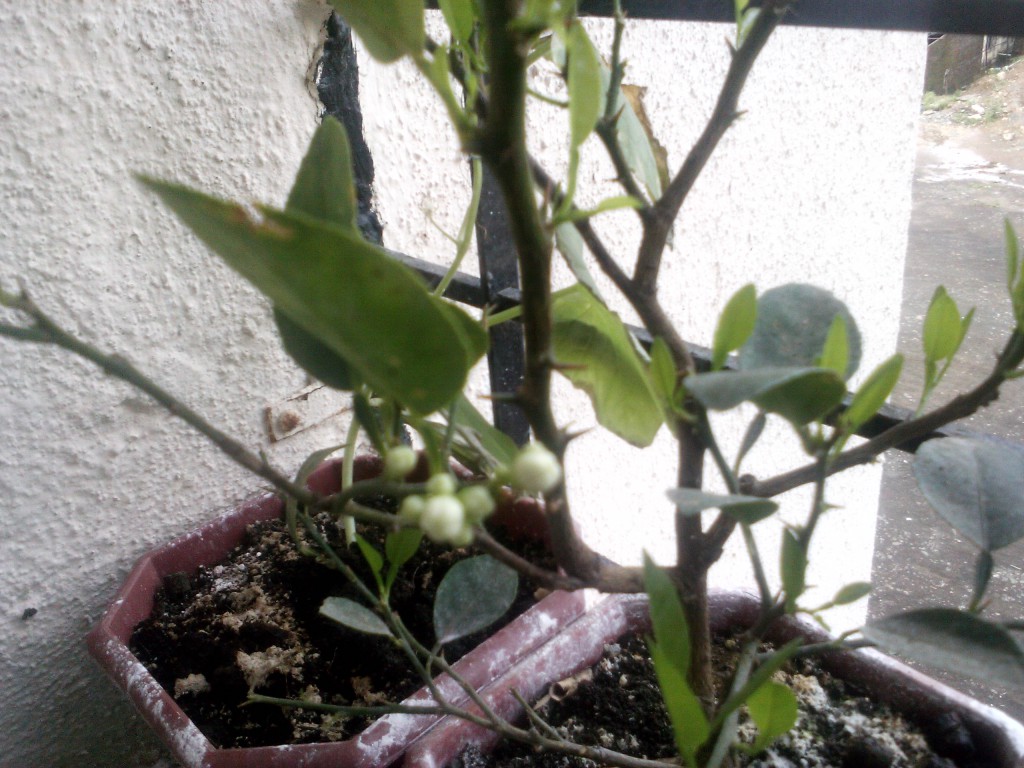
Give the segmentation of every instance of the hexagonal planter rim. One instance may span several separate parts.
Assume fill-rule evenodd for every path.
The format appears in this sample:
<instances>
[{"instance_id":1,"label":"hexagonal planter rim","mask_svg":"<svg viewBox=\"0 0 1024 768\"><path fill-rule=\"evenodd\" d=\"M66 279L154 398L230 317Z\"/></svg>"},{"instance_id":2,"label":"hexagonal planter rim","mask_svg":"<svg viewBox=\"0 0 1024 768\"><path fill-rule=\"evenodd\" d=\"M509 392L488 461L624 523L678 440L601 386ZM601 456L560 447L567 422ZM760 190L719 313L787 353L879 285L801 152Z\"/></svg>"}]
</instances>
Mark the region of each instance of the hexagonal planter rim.
<instances>
[{"instance_id":1,"label":"hexagonal planter rim","mask_svg":"<svg viewBox=\"0 0 1024 768\"><path fill-rule=\"evenodd\" d=\"M976 743L986 750L978 764L996 768L1024 768L1024 724L872 648L857 651L829 652L817 657L822 668L841 679L852 681L870 697L888 704L919 723L942 712L956 711ZM550 685L592 666L601 658L604 646L632 631L649 631L650 623L646 595L610 595L481 691L489 706L507 719L517 719L523 708L508 691L515 690L527 701L536 700ZM443 768L470 744L487 751L495 746L497 735L479 726L449 717L408 750L402 768ZM749 592L714 590L710 596L713 632L751 625L756 618L759 604L757 596ZM802 619L787 616L775 624L767 639L779 645L799 636L816 643L832 639L822 628Z\"/></svg>"},{"instance_id":2,"label":"hexagonal planter rim","mask_svg":"<svg viewBox=\"0 0 1024 768\"><path fill-rule=\"evenodd\" d=\"M406 749L441 720L437 717L396 714L380 718L348 741L251 748L219 748L213 745L127 647L134 627L152 612L154 594L169 573L193 572L203 565L212 565L222 560L241 540L249 524L282 515L282 500L270 494L249 500L232 511L140 557L98 624L88 635L87 642L91 654L126 695L184 768L368 768L396 763ZM585 608L581 595L555 591L491 637L455 664L461 676L478 687L487 684L582 613ZM325 493L337 488L336 461L321 468L310 478L310 487ZM362 456L357 463L357 479L379 473L379 459ZM453 680L439 677L441 688L459 699ZM423 688L405 702L423 704L431 700Z\"/></svg>"}]
</instances>

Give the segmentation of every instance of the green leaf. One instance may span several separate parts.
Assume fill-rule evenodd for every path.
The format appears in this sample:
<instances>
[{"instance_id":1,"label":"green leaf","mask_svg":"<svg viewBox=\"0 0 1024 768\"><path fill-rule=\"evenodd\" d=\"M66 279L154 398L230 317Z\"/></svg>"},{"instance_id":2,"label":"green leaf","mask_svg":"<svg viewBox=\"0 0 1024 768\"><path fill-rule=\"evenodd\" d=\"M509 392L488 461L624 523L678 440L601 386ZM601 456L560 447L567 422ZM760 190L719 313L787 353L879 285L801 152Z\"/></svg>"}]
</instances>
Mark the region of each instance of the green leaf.
<instances>
[{"instance_id":1,"label":"green leaf","mask_svg":"<svg viewBox=\"0 0 1024 768\"><path fill-rule=\"evenodd\" d=\"M364 537L356 535L356 543L368 565L378 578L383 569L384 561L382 556Z\"/></svg>"},{"instance_id":2,"label":"green leaf","mask_svg":"<svg viewBox=\"0 0 1024 768\"><path fill-rule=\"evenodd\" d=\"M584 242L574 224L566 222L555 227L555 239L556 247L563 257L578 282L584 285L596 297L603 302L603 299L592 274L589 269L584 258Z\"/></svg>"},{"instance_id":3,"label":"green leaf","mask_svg":"<svg viewBox=\"0 0 1024 768\"><path fill-rule=\"evenodd\" d=\"M414 528L405 528L387 534L385 541L385 555L393 568L399 568L415 555L422 540L423 534L421 530Z\"/></svg>"},{"instance_id":4,"label":"green leaf","mask_svg":"<svg viewBox=\"0 0 1024 768\"><path fill-rule=\"evenodd\" d=\"M485 628L499 619L508 611L515 599L518 587L518 576L515 571L486 554L459 561L452 567L441 581L436 594L433 614L435 632L438 642L443 644Z\"/></svg>"},{"instance_id":5,"label":"green leaf","mask_svg":"<svg viewBox=\"0 0 1024 768\"><path fill-rule=\"evenodd\" d=\"M872 585L867 582L854 582L843 587L838 591L832 601L833 605L844 605L853 603L868 595L872 589Z\"/></svg>"},{"instance_id":6,"label":"green leaf","mask_svg":"<svg viewBox=\"0 0 1024 768\"><path fill-rule=\"evenodd\" d=\"M786 685L772 681L768 681L752 693L747 700L748 710L758 729L758 735L750 749L753 754L762 751L770 742L789 731L796 723L798 715L798 704L796 696Z\"/></svg>"},{"instance_id":7,"label":"green leaf","mask_svg":"<svg viewBox=\"0 0 1024 768\"><path fill-rule=\"evenodd\" d=\"M1020 263L1020 249L1018 239L1011 222L1007 218L1004 222L1005 246L1008 278L1007 282L1017 327L1019 331L1024 331L1024 270Z\"/></svg>"},{"instance_id":8,"label":"green leaf","mask_svg":"<svg viewBox=\"0 0 1024 768\"><path fill-rule=\"evenodd\" d=\"M285 210L290 213L300 213L317 220L334 224L350 232L357 232L358 207L352 170L351 152L346 132L341 122L327 115L314 134L288 197Z\"/></svg>"},{"instance_id":9,"label":"green leaf","mask_svg":"<svg viewBox=\"0 0 1024 768\"><path fill-rule=\"evenodd\" d=\"M650 373L653 387L655 391L662 400L667 411L674 411L679 404L678 399L679 382L677 370L671 353L665 341L661 337L657 337L653 340L650 350Z\"/></svg>"},{"instance_id":10,"label":"green leaf","mask_svg":"<svg viewBox=\"0 0 1024 768\"><path fill-rule=\"evenodd\" d=\"M442 12L448 27L454 39L462 43L467 42L473 33L476 19L476 15L473 5L473 0L438 0L438 6Z\"/></svg>"},{"instance_id":11,"label":"green leaf","mask_svg":"<svg viewBox=\"0 0 1024 768\"><path fill-rule=\"evenodd\" d=\"M385 539L385 552L389 565L387 576L385 582L386 590L390 590L396 579L400 568L412 558L418 550L423 537L423 532L417 528L405 528L388 533Z\"/></svg>"},{"instance_id":12,"label":"green leaf","mask_svg":"<svg viewBox=\"0 0 1024 768\"><path fill-rule=\"evenodd\" d=\"M491 466L511 465L520 450L510 437L493 426L464 394L460 394L455 403L456 433L467 446L483 453ZM445 410L446 417L451 411Z\"/></svg>"},{"instance_id":13,"label":"green leaf","mask_svg":"<svg viewBox=\"0 0 1024 768\"><path fill-rule=\"evenodd\" d=\"M392 636L391 631L382 619L372 611L364 606L349 599L338 597L329 597L324 600L319 610L320 615L356 631L368 634L387 636Z\"/></svg>"},{"instance_id":14,"label":"green leaf","mask_svg":"<svg viewBox=\"0 0 1024 768\"><path fill-rule=\"evenodd\" d=\"M849 359L844 378L848 379L859 366L861 354L861 338L855 322L845 305L829 292L815 286L795 283L780 286L767 291L758 298L756 326L753 333L740 352L740 367L748 370L767 367L812 366L819 360L834 319L838 314L845 321L848 340Z\"/></svg>"},{"instance_id":15,"label":"green leaf","mask_svg":"<svg viewBox=\"0 0 1024 768\"><path fill-rule=\"evenodd\" d=\"M358 35L374 58L384 63L392 62L406 55L415 55L423 50L425 42L424 7L422 0L330 0L331 4Z\"/></svg>"},{"instance_id":16,"label":"green leaf","mask_svg":"<svg viewBox=\"0 0 1024 768\"><path fill-rule=\"evenodd\" d=\"M953 527L984 550L991 552L1009 545L1024 537L1024 452L1016 446L972 438L951 437L930 440L919 448L913 466L917 482L931 506Z\"/></svg>"},{"instance_id":17,"label":"green leaf","mask_svg":"<svg viewBox=\"0 0 1024 768\"><path fill-rule=\"evenodd\" d=\"M246 209L176 185L142 179L214 251L270 298L289 318L329 347L378 393L395 398L418 412L429 413L448 403L462 389L471 363L483 355L487 342L486 332L463 312L430 295L420 277L391 258L387 252L338 227L261 207L262 219L255 220Z\"/></svg>"},{"instance_id":18,"label":"green leaf","mask_svg":"<svg viewBox=\"0 0 1024 768\"><path fill-rule=\"evenodd\" d=\"M781 559L780 570L783 589L786 595L787 611L795 611L796 601L803 593L806 587L806 571L808 563L806 553L799 543L799 539L791 529L785 529L782 536Z\"/></svg>"},{"instance_id":19,"label":"green leaf","mask_svg":"<svg viewBox=\"0 0 1024 768\"><path fill-rule=\"evenodd\" d=\"M1024 690L1024 652L1008 631L973 614L952 609L929 608L894 616L870 623L862 629L865 637L891 653L905 656L936 667L1004 687L1009 686Z\"/></svg>"},{"instance_id":20,"label":"green leaf","mask_svg":"<svg viewBox=\"0 0 1024 768\"><path fill-rule=\"evenodd\" d=\"M961 316L955 302L941 285L935 291L924 321L922 340L926 360L936 362L953 357L959 347L963 337Z\"/></svg>"},{"instance_id":21,"label":"green leaf","mask_svg":"<svg viewBox=\"0 0 1024 768\"><path fill-rule=\"evenodd\" d=\"M756 290L753 284L748 284L739 289L728 301L719 318L714 336L711 366L713 370L721 369L727 360L728 354L742 347L753 333L757 317L757 299Z\"/></svg>"},{"instance_id":22,"label":"green leaf","mask_svg":"<svg viewBox=\"0 0 1024 768\"><path fill-rule=\"evenodd\" d=\"M289 195L285 210L292 213L301 213L318 220L334 224L356 234L358 207L355 194L349 145L344 127L333 117L327 116L314 134ZM273 314L284 349L302 368L327 386L349 392L360 383L357 376L345 360L329 347L292 320L279 307L274 307Z\"/></svg>"},{"instance_id":23,"label":"green leaf","mask_svg":"<svg viewBox=\"0 0 1024 768\"><path fill-rule=\"evenodd\" d=\"M619 318L609 310L581 284L557 294L553 303L553 347L556 360L562 367L558 370L574 385L587 393L593 405L598 422L633 445L644 447L652 442L663 421L663 412L656 396L646 367L637 354L633 340Z\"/></svg>"},{"instance_id":24,"label":"green leaf","mask_svg":"<svg viewBox=\"0 0 1024 768\"><path fill-rule=\"evenodd\" d=\"M615 129L622 153L629 167L646 189L652 201L657 201L668 182L669 173L667 153L654 137L643 103L644 88L633 85L622 85L616 97L613 111L617 116ZM607 66L602 66L602 92L606 94L610 83L610 72Z\"/></svg>"},{"instance_id":25,"label":"green leaf","mask_svg":"<svg viewBox=\"0 0 1024 768\"><path fill-rule=\"evenodd\" d=\"M818 361L818 366L834 371L839 377L844 377L848 366L849 358L849 344L845 321L841 315L837 315L834 319L830 328L820 357Z\"/></svg>"},{"instance_id":26,"label":"green leaf","mask_svg":"<svg viewBox=\"0 0 1024 768\"><path fill-rule=\"evenodd\" d=\"M569 95L570 139L571 146L576 147L580 146L593 130L602 111L601 64L598 55L581 23L576 19L569 28L565 43L568 60L567 82Z\"/></svg>"},{"instance_id":27,"label":"green leaf","mask_svg":"<svg viewBox=\"0 0 1024 768\"><path fill-rule=\"evenodd\" d=\"M844 428L852 433L875 414L886 402L899 379L903 362L902 355L897 354L880 364L859 387L853 396L849 406L842 416Z\"/></svg>"},{"instance_id":28,"label":"green leaf","mask_svg":"<svg viewBox=\"0 0 1024 768\"><path fill-rule=\"evenodd\" d=\"M710 735L710 728L700 701L689 686L685 675L681 673L665 650L661 648L657 641L649 638L648 645L657 678L672 727L676 746L688 766L696 766L696 753L707 740Z\"/></svg>"},{"instance_id":29,"label":"green leaf","mask_svg":"<svg viewBox=\"0 0 1024 768\"><path fill-rule=\"evenodd\" d=\"M762 368L753 370L713 372L688 376L684 382L688 390L706 407L713 410L727 410L747 401L753 402L765 411L778 414L797 425L803 425L827 415L840 403L845 393L845 383L832 371L816 368Z\"/></svg>"},{"instance_id":30,"label":"green leaf","mask_svg":"<svg viewBox=\"0 0 1024 768\"><path fill-rule=\"evenodd\" d=\"M708 493L698 489L684 488L672 488L666 494L675 504L680 514L685 515L697 514L707 509L719 508L743 524L753 524L773 514L778 508L778 504L768 499L743 495L723 495Z\"/></svg>"},{"instance_id":31,"label":"green leaf","mask_svg":"<svg viewBox=\"0 0 1024 768\"><path fill-rule=\"evenodd\" d=\"M651 560L645 551L643 565L645 590L648 596L650 615L654 639L664 654L666 662L671 664L685 681L689 673L691 649L688 624L676 587L669 576Z\"/></svg>"}]
</instances>

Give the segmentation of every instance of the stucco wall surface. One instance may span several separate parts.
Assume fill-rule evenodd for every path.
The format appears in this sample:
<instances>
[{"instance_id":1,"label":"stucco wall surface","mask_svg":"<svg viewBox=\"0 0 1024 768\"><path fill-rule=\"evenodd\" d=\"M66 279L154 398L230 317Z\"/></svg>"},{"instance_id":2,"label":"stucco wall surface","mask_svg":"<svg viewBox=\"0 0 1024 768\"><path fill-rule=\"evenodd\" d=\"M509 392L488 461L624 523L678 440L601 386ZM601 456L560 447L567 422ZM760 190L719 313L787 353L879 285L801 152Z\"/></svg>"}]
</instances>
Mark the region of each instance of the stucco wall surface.
<instances>
[{"instance_id":1,"label":"stucco wall surface","mask_svg":"<svg viewBox=\"0 0 1024 768\"><path fill-rule=\"evenodd\" d=\"M326 8L313 0L46 3L30 0L0 7L0 281L22 277L39 303L86 339L124 354L185 401L289 470L315 445L339 436L335 421L275 445L267 442L262 411L306 384L277 348L265 302L212 257L129 178L136 170L192 184L222 196L281 203L319 111L310 85ZM61 353L0 341L0 523L0 692L0 767L151 765L159 753L135 715L85 657L83 638L137 555L212 516L259 485L137 394ZM820 283L850 303L866 337L865 371L889 354L895 342L909 199L915 117L924 59L924 36L784 29L769 46L740 105L747 110L687 203L661 295L688 338L708 343L716 310L736 288L753 279L762 289L791 279ZM455 232L466 198L466 168L437 105L405 66L382 68L360 58L365 127L377 167L377 190L387 246L444 263L452 250L433 224ZM574 444L569 467L573 496L589 539L612 556L636 562L644 545L668 560L671 514L662 492L672 484L671 449L663 434L653 460L593 430ZM628 81L646 86L645 107L675 166L709 114L726 63L725 26L639 24L627 36ZM842 565L825 587L868 576L879 475L867 468L834 485L828 561ZM555 171L564 167L563 114L539 109L532 117L538 155ZM596 185L591 202L610 193L612 173L589 146L580 185ZM628 215L615 215L601 229L616 253L627 254L637 235ZM566 386L558 409L563 422L584 429L594 422L584 399ZM766 475L788 465L777 442L753 455L753 471ZM717 574L720 583L735 582L744 571L735 553ZM608 25L593 23L594 39L607 50ZM793 500L792 514L802 514L807 504ZM725 425L734 443L740 425Z\"/></svg>"},{"instance_id":2,"label":"stucco wall surface","mask_svg":"<svg viewBox=\"0 0 1024 768\"><path fill-rule=\"evenodd\" d=\"M136 171L182 181L219 195L281 203L316 122L318 105L307 81L328 9L321 3L290 0L203 2L93 2L0 4L0 275L9 290L16 276L24 280L39 305L92 343L119 352L222 427L292 469L298 445L268 446L262 421L264 405L293 393L305 382L272 338L267 307L246 284L217 262L131 177ZM0 764L6 768L65 766L129 766L155 760L151 737L132 710L86 657L83 639L138 554L187 530L260 485L137 393L58 351L0 342L0 521L0 691Z\"/></svg>"}]
</instances>

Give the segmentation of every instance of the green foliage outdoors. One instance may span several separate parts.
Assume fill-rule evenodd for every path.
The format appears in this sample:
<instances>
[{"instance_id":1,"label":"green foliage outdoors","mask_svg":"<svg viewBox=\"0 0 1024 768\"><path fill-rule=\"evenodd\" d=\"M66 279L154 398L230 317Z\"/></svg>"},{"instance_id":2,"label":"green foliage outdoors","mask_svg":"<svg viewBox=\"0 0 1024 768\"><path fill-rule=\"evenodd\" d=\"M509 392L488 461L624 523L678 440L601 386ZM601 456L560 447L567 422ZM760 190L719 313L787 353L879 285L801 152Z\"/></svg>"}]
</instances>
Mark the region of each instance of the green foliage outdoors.
<instances>
[{"instance_id":1,"label":"green foliage outdoors","mask_svg":"<svg viewBox=\"0 0 1024 768\"><path fill-rule=\"evenodd\" d=\"M523 307L477 321L359 234L348 140L340 124L327 117L314 136L283 210L234 204L167 181L141 179L208 247L269 299L285 350L310 374L353 397L356 419L344 452L348 468L357 435L363 433L385 460L384 476L353 483L331 498L318 498L303 488L307 474L335 448L315 453L292 480L212 428L115 355L105 355L61 330L23 293L0 293L0 302L23 317L24 325L0 324L0 333L15 339L63 346L140 387L285 493L290 528L302 551L334 564L358 583L362 600L331 598L321 609L332 620L397 642L421 674L447 669L440 648L423 648L389 607L389 589L423 537L460 547L481 539L486 519L508 493L545 496L557 570L537 564L551 586L647 592L653 628L648 640L683 765L722 766L736 748L736 717L744 706L759 734L745 750L759 752L796 722L795 697L771 676L797 649L795 644L764 654L758 642L782 615L811 614L865 597L870 585L849 584L825 607L805 604L811 540L828 509L824 492L829 476L968 415L994 397L1005 381L1021 376L1024 356L1024 264L1012 226L1006 225L1007 289L1014 317L1002 352L976 387L929 411L925 405L969 333L973 310L963 314L946 288L937 289L924 321L925 384L915 418L850 449L847 441L883 407L903 370L901 355L882 362L850 394L848 382L860 365L861 341L855 320L840 299L815 286L743 287L726 302L714 328L711 371L700 372L658 303L656 287L671 228L690 187L735 116L742 83L789 2L768 0L756 9L739 0L732 63L709 126L676 173L621 83L625 64L618 54L625 23L618 13L613 50L597 52L569 1L442 0L439 5L451 35L428 41L422 0L331 0L380 62L410 61L439 97L466 152L493 172L509 210L523 284ZM973 596L968 606L912 612L867 626L865 639L936 664L1024 686L1024 652L1015 636L1022 625L987 618L983 609L995 551L1024 537L1024 456L1019 449L973 438L927 441L914 463L918 482L937 513L979 549ZM665 490L680 518L681 560L667 566L621 567L597 557L576 533L562 472L571 437L551 401L551 376L559 374L588 395L600 425L635 446L648 446L664 424L679 445L681 486ZM744 637L736 673L723 690L715 689L709 673L706 574L733 535L745 542L762 604L759 619ZM513 398L530 422L536 442L521 450L490 425L463 393L469 371L486 352L489 326L520 321L526 329L527 379ZM433 614L440 644L489 625L505 613L515 592L516 572L487 555L460 562L441 586ZM530 162L525 125L528 70L539 59L552 63L566 79L567 176L553 180ZM390 528L383 553L349 531L374 576L371 584L357 581L318 534L311 517L321 511ZM789 424L806 455L792 457L796 473L752 482L741 480L743 461L770 419ZM786 529L775 557L781 587L772 587L751 529L780 510L770 497L805 483L813 488L811 506ZM596 138L616 166L622 193L585 212L574 205L580 147ZM632 270L623 273L590 224L612 208L633 212L644 234ZM546 739L543 729L515 727L491 711L474 714L446 705L452 711L541 748L581 752L607 764L623 764L613 752ZM645 324L654 343L645 351L595 287L593 269L602 270ZM715 414L742 408L751 421L738 455L726 458L715 436ZM407 429L418 435L430 468L426 482L408 479L417 459L404 444ZM560 252L579 282L559 292L550 284L551 262ZM370 510L358 501L382 493L400 500L396 515ZM699 487L704 457L710 459L724 493ZM479 184L462 232L454 239L459 255L468 249ZM456 477L449 468L454 456L472 472ZM488 550L503 556L501 545L486 537Z\"/></svg>"}]
</instances>

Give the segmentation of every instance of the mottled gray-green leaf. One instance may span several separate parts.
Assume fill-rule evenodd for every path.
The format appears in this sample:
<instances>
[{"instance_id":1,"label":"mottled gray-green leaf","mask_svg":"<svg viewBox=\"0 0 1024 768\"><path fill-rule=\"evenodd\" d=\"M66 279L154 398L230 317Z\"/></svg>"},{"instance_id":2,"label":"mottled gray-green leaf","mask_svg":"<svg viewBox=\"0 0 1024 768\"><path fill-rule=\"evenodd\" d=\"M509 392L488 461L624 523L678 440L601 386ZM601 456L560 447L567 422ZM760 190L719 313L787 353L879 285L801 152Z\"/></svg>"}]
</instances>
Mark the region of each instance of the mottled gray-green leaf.
<instances>
[{"instance_id":1,"label":"mottled gray-green leaf","mask_svg":"<svg viewBox=\"0 0 1024 768\"><path fill-rule=\"evenodd\" d=\"M954 437L929 440L918 450L914 463L914 472L923 493L933 508L957 530L984 550L993 551L1011 544L1024 536L1024 451L1015 446L971 438Z\"/></svg>"},{"instance_id":2,"label":"mottled gray-green leaf","mask_svg":"<svg viewBox=\"0 0 1024 768\"><path fill-rule=\"evenodd\" d=\"M773 514L778 508L778 504L772 500L744 495L725 495L708 493L698 489L684 488L672 488L666 494L675 503L680 514L685 515L696 514L707 509L718 508L745 524L752 524Z\"/></svg>"},{"instance_id":3,"label":"mottled gray-green leaf","mask_svg":"<svg viewBox=\"0 0 1024 768\"><path fill-rule=\"evenodd\" d=\"M437 590L434 607L434 628L438 642L446 643L490 626L507 612L515 599L518 587L518 576L515 571L486 554L459 561L446 574Z\"/></svg>"},{"instance_id":4,"label":"mottled gray-green leaf","mask_svg":"<svg viewBox=\"0 0 1024 768\"><path fill-rule=\"evenodd\" d=\"M795 424L802 425L822 417L830 412L840 403L845 392L845 384L833 371L817 368L798 368L788 367L733 371L722 371L692 375L685 379L686 388L706 407L713 410L727 410L747 401L753 402L765 411L778 414Z\"/></svg>"},{"instance_id":5,"label":"mottled gray-green leaf","mask_svg":"<svg viewBox=\"0 0 1024 768\"><path fill-rule=\"evenodd\" d=\"M890 652L956 673L992 683L1001 687L1010 686L1024 689L1024 652L1008 631L973 614L952 609L934 608L914 611L873 622L864 627L863 634L870 640Z\"/></svg>"},{"instance_id":6,"label":"mottled gray-green leaf","mask_svg":"<svg viewBox=\"0 0 1024 768\"><path fill-rule=\"evenodd\" d=\"M768 367L815 366L822 355L830 329L836 316L841 316L846 324L848 356L845 378L849 378L859 367L861 352L861 339L856 323L846 306L830 292L812 285L791 283L765 291L759 298L757 304L757 319L753 333L739 353L740 367L747 370Z\"/></svg>"},{"instance_id":7,"label":"mottled gray-green leaf","mask_svg":"<svg viewBox=\"0 0 1024 768\"><path fill-rule=\"evenodd\" d=\"M351 629L368 634L391 636L390 630L381 618L368 608L347 598L335 597L329 597L324 600L319 610L321 615Z\"/></svg>"}]
</instances>

